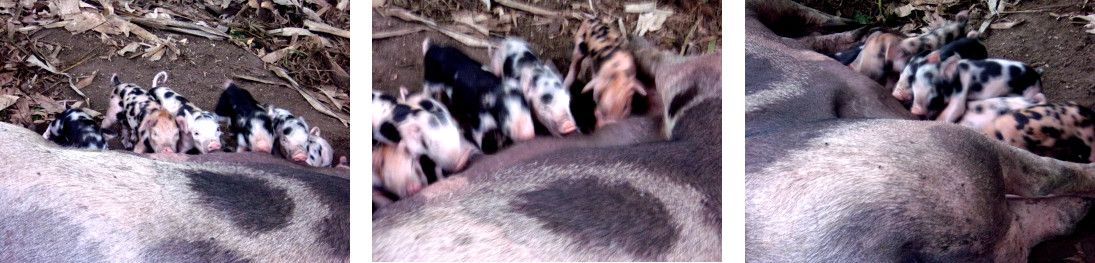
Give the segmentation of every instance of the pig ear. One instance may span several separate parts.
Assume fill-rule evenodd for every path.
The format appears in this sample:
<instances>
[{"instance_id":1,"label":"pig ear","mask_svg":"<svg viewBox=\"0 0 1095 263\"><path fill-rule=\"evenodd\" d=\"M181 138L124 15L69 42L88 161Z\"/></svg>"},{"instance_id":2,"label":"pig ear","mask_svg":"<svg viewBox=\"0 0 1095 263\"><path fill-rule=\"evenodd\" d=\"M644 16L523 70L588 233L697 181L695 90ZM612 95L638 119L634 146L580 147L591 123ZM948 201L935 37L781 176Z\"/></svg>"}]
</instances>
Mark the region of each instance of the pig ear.
<instances>
[{"instance_id":1,"label":"pig ear","mask_svg":"<svg viewBox=\"0 0 1095 263\"><path fill-rule=\"evenodd\" d=\"M632 87L635 91L637 93L641 95L642 96L646 96L647 94L645 89L643 85L640 83L636 81L634 82L632 82Z\"/></svg>"},{"instance_id":2,"label":"pig ear","mask_svg":"<svg viewBox=\"0 0 1095 263\"><path fill-rule=\"evenodd\" d=\"M400 86L399 90L400 94L400 101L406 101L406 97L408 93L409 93L407 88L404 86Z\"/></svg>"},{"instance_id":3,"label":"pig ear","mask_svg":"<svg viewBox=\"0 0 1095 263\"><path fill-rule=\"evenodd\" d=\"M960 60L960 56L952 56L941 63L940 67L941 71L941 74L949 78L953 78L957 72L957 66Z\"/></svg>"},{"instance_id":4,"label":"pig ear","mask_svg":"<svg viewBox=\"0 0 1095 263\"><path fill-rule=\"evenodd\" d=\"M926 56L925 58L925 62L928 63L938 63L940 60L940 54L938 50L934 51L933 51Z\"/></svg>"},{"instance_id":5,"label":"pig ear","mask_svg":"<svg viewBox=\"0 0 1095 263\"><path fill-rule=\"evenodd\" d=\"M522 70L521 75L521 81L520 85L522 89L522 94L530 94L530 90L533 84L532 81L532 77L533 71L531 67L527 67Z\"/></svg>"},{"instance_id":6,"label":"pig ear","mask_svg":"<svg viewBox=\"0 0 1095 263\"><path fill-rule=\"evenodd\" d=\"M549 60L547 60L545 64L544 64L547 69L555 73L557 73L559 72L553 61Z\"/></svg>"},{"instance_id":7,"label":"pig ear","mask_svg":"<svg viewBox=\"0 0 1095 263\"><path fill-rule=\"evenodd\" d=\"M599 86L599 82L601 81L601 78L596 78L596 77L592 79L583 87L581 93L584 93L582 94L589 92L591 89L595 91L595 96L598 90L597 86Z\"/></svg>"},{"instance_id":8,"label":"pig ear","mask_svg":"<svg viewBox=\"0 0 1095 263\"><path fill-rule=\"evenodd\" d=\"M187 119L187 117L183 116L176 116L175 121L178 126L180 130L184 130L187 131L189 130L187 124L188 124Z\"/></svg>"},{"instance_id":9,"label":"pig ear","mask_svg":"<svg viewBox=\"0 0 1095 263\"><path fill-rule=\"evenodd\" d=\"M321 131L319 127L317 126L313 126L310 131L309 133L312 135L317 136L321 136Z\"/></svg>"}]
</instances>

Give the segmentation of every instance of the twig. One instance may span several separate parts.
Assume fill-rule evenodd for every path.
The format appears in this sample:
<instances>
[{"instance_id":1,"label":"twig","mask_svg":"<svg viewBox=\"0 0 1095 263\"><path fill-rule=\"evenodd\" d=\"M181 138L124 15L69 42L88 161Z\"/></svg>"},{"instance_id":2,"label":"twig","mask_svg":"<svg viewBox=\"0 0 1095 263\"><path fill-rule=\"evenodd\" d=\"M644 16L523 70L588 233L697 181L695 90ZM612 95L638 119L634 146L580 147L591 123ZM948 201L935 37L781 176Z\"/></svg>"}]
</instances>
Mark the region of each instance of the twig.
<instances>
[{"instance_id":1,"label":"twig","mask_svg":"<svg viewBox=\"0 0 1095 263\"><path fill-rule=\"evenodd\" d=\"M249 76L243 75L233 74L232 77L238 79L268 84L273 85L278 85L283 86L290 87L292 86L286 83L270 80L263 79L256 77Z\"/></svg>"},{"instance_id":2,"label":"twig","mask_svg":"<svg viewBox=\"0 0 1095 263\"><path fill-rule=\"evenodd\" d=\"M496 0L497 4L504 6L538 15L554 17L562 16L562 12L557 11L553 11L538 7L530 5L509 0Z\"/></svg>"},{"instance_id":3,"label":"twig","mask_svg":"<svg viewBox=\"0 0 1095 263\"><path fill-rule=\"evenodd\" d=\"M384 32L374 32L372 38L375 39L381 39L400 36L416 33L425 30L424 28L420 27L412 27L414 28Z\"/></svg>"},{"instance_id":4,"label":"twig","mask_svg":"<svg viewBox=\"0 0 1095 263\"><path fill-rule=\"evenodd\" d=\"M350 31L334 27L327 24L310 20L304 20L304 26L310 30L317 32L327 33L333 35L345 38L350 39Z\"/></svg>"},{"instance_id":5,"label":"twig","mask_svg":"<svg viewBox=\"0 0 1095 263\"><path fill-rule=\"evenodd\" d=\"M683 43L682 44L679 55L683 56L684 55L690 40L694 33L697 29L701 21L701 20L697 19L693 26L689 31L689 32L686 36Z\"/></svg>"},{"instance_id":6,"label":"twig","mask_svg":"<svg viewBox=\"0 0 1095 263\"><path fill-rule=\"evenodd\" d=\"M1046 12L1050 10L1019 10L1017 11L1001 11L998 13L1004 14L1023 13L1029 13L1042 12Z\"/></svg>"}]
</instances>

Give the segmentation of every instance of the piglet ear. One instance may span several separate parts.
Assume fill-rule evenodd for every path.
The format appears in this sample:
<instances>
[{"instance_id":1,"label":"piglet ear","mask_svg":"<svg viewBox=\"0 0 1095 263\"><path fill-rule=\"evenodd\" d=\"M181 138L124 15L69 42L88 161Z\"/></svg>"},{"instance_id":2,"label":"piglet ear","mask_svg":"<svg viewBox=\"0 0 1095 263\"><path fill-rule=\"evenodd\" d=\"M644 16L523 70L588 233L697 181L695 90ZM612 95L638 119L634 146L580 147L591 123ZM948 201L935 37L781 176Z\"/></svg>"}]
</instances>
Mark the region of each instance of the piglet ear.
<instances>
[{"instance_id":1,"label":"piglet ear","mask_svg":"<svg viewBox=\"0 0 1095 263\"><path fill-rule=\"evenodd\" d=\"M957 71L957 67L960 61L960 56L952 56L940 64L940 70L942 75L948 78L952 78L953 79L956 75Z\"/></svg>"},{"instance_id":2,"label":"piglet ear","mask_svg":"<svg viewBox=\"0 0 1095 263\"><path fill-rule=\"evenodd\" d=\"M646 96L647 94L645 89L644 86L636 81L637 82L632 82L632 87L635 91L637 93L641 95L642 96Z\"/></svg>"},{"instance_id":3,"label":"piglet ear","mask_svg":"<svg viewBox=\"0 0 1095 263\"><path fill-rule=\"evenodd\" d=\"M533 70L531 67L527 67L522 70L521 75L521 81L520 85L522 89L522 93L526 94L530 94L530 90L533 85L532 80Z\"/></svg>"},{"instance_id":4,"label":"piglet ear","mask_svg":"<svg viewBox=\"0 0 1095 263\"><path fill-rule=\"evenodd\" d=\"M321 131L319 127L318 126L314 126L310 129L309 133L314 136L321 136Z\"/></svg>"},{"instance_id":5,"label":"piglet ear","mask_svg":"<svg viewBox=\"0 0 1095 263\"><path fill-rule=\"evenodd\" d=\"M176 116L175 119L176 124L178 125L179 129L185 131L189 131L187 123L187 117L183 116Z\"/></svg>"},{"instance_id":6,"label":"piglet ear","mask_svg":"<svg viewBox=\"0 0 1095 263\"><path fill-rule=\"evenodd\" d=\"M933 51L926 56L925 59L925 63L936 63L940 62L940 53L938 50L934 51Z\"/></svg>"}]
</instances>

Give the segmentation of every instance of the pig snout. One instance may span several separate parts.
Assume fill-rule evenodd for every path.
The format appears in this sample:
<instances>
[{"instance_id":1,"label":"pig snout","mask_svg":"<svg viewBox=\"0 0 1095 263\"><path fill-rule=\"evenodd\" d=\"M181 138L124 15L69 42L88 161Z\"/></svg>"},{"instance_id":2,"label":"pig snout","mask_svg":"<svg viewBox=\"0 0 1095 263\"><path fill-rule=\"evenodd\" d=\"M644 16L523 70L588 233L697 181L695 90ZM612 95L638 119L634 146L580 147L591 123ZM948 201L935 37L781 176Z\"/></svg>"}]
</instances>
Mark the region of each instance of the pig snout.
<instances>
[{"instance_id":1,"label":"pig snout","mask_svg":"<svg viewBox=\"0 0 1095 263\"><path fill-rule=\"evenodd\" d=\"M252 147L253 152L254 151L259 152L267 152L267 153L271 152L271 145L267 144L257 144Z\"/></svg>"},{"instance_id":2,"label":"pig snout","mask_svg":"<svg viewBox=\"0 0 1095 263\"><path fill-rule=\"evenodd\" d=\"M292 154L291 160L297 162L302 162L306 160L307 160L307 155L303 152L299 152L299 151Z\"/></svg>"},{"instance_id":3,"label":"pig snout","mask_svg":"<svg viewBox=\"0 0 1095 263\"><path fill-rule=\"evenodd\" d=\"M414 195L418 192L423 188L422 184L418 182L414 182L407 185L406 190L406 196Z\"/></svg>"},{"instance_id":4,"label":"pig snout","mask_svg":"<svg viewBox=\"0 0 1095 263\"><path fill-rule=\"evenodd\" d=\"M209 152L214 152L221 149L222 146L219 142L213 141L206 147L208 153Z\"/></svg>"},{"instance_id":5,"label":"pig snout","mask_svg":"<svg viewBox=\"0 0 1095 263\"><path fill-rule=\"evenodd\" d=\"M574 121L563 121L559 127L559 131L560 135L565 135L570 133L576 130L576 125Z\"/></svg>"},{"instance_id":6,"label":"pig snout","mask_svg":"<svg viewBox=\"0 0 1095 263\"><path fill-rule=\"evenodd\" d=\"M174 151L173 147L164 147L158 152L169 153L174 153Z\"/></svg>"},{"instance_id":7,"label":"pig snout","mask_svg":"<svg viewBox=\"0 0 1095 263\"><path fill-rule=\"evenodd\" d=\"M910 110L911 113L915 115L924 115L926 114L925 110L922 106L918 104L914 104Z\"/></svg>"}]
</instances>

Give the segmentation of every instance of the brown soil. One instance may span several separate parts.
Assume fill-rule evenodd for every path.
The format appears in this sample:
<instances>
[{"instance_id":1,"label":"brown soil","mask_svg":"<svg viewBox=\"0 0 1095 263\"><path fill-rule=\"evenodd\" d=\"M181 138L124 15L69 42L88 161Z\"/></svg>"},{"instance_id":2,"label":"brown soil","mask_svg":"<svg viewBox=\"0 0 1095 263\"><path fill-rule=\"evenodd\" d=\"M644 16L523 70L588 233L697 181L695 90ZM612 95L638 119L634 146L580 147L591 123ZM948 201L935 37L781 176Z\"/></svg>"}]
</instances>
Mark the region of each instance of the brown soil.
<instances>
[{"instance_id":1,"label":"brown soil","mask_svg":"<svg viewBox=\"0 0 1095 263\"><path fill-rule=\"evenodd\" d=\"M1085 15L1092 13L1095 5L1081 0L1026 0L1015 6L1007 7L1007 11L1024 11L1017 13L1004 14L1001 18L1008 21L1025 21L1010 29L989 29L982 35L991 57L1022 61L1034 67L1044 69L1042 90L1050 102L1073 101L1088 107L1095 106L1095 67L1092 62L1095 52L1095 35L1084 32L1083 24L1071 23L1067 15ZM1076 228L1073 234L1043 242L1033 249L1030 262L1095 262L1095 216L1088 215ZM862 10L862 7L878 9L874 1L846 1L814 0L804 2L808 5L830 13L840 10L843 17L851 18L856 13L877 14L877 11ZM986 11L984 4L971 1L960 1L959 6L974 6ZM971 18L971 27L979 27L983 18L975 16ZM1066 15L1059 20L1050 14ZM911 21L903 20L895 24L907 23ZM955 12L944 17L953 17Z\"/></svg>"},{"instance_id":2,"label":"brown soil","mask_svg":"<svg viewBox=\"0 0 1095 263\"><path fill-rule=\"evenodd\" d=\"M166 58L156 61L139 57L131 59L118 56L108 57L117 48L110 45L111 38L104 40L100 38L98 33L86 33L74 35L61 29L51 29L38 32L32 37L41 37L41 41L64 47L57 57L62 61L77 61L91 54L92 58L68 71L75 76L82 77L90 76L94 71L98 72L92 84L80 90L90 99L90 108L102 113L106 111L113 87L110 83L111 74L117 73L121 81L133 83L150 90L153 77L160 71L167 71L169 75L165 85L172 88L205 110L214 110L224 84L234 74L251 76L271 80L280 80L272 72L264 68L263 62L254 54L226 41L216 41L194 36L168 33L157 30L149 30L159 36L171 35L175 39L186 38L189 44L180 45L181 53L178 60L172 61ZM287 87L237 80L233 81L250 92L261 103L270 103L290 111L296 115L304 118L309 125L321 127L323 137L335 148L335 162L341 156L349 156L349 129L336 119L320 113L311 107L297 91ZM53 90L47 91L51 97L75 100L83 100L66 85L55 85ZM223 138L226 145L235 145L235 138L229 136L225 125ZM119 138L110 141L111 149L122 149ZM39 132L44 131L47 124L39 124L32 128ZM125 42L138 41L137 37L131 36Z\"/></svg>"}]
</instances>

